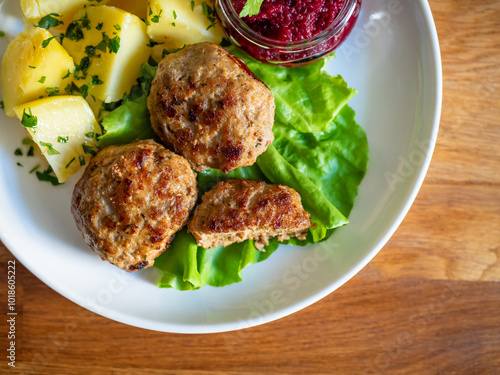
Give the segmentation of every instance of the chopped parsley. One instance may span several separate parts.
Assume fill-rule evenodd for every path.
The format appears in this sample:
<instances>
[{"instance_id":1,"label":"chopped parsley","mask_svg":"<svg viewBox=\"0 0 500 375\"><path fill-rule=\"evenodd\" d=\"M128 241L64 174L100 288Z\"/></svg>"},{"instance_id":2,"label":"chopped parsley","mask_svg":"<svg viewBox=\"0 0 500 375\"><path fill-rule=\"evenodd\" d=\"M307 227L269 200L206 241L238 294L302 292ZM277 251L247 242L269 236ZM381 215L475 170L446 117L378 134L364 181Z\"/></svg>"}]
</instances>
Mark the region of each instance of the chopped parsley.
<instances>
[{"instance_id":1,"label":"chopped parsley","mask_svg":"<svg viewBox=\"0 0 500 375\"><path fill-rule=\"evenodd\" d=\"M30 114L26 113L26 109L23 109L23 114L22 118L21 123L24 127L31 128L36 127L38 122L38 121L37 117L32 115L32 113L31 108L28 108Z\"/></svg>"},{"instance_id":2,"label":"chopped parsley","mask_svg":"<svg viewBox=\"0 0 500 375\"><path fill-rule=\"evenodd\" d=\"M151 22L155 23L159 23L160 18L163 11L161 8L160 12L152 17L151 18ZM175 15L175 10L174 13ZM151 12L151 9L150 10ZM151 16L151 13L150 14Z\"/></svg>"},{"instance_id":3,"label":"chopped parsley","mask_svg":"<svg viewBox=\"0 0 500 375\"><path fill-rule=\"evenodd\" d=\"M23 165L21 163L17 162L17 164L19 167L23 167Z\"/></svg>"},{"instance_id":4,"label":"chopped parsley","mask_svg":"<svg viewBox=\"0 0 500 375\"><path fill-rule=\"evenodd\" d=\"M85 79L87 76L87 72L90 66L91 62L89 57L85 55L81 60L79 64L75 64L75 70L73 74L74 77L79 80L81 79ZM81 77L79 76L80 74L81 72ZM70 75L69 71L68 72Z\"/></svg>"},{"instance_id":5,"label":"chopped parsley","mask_svg":"<svg viewBox=\"0 0 500 375\"><path fill-rule=\"evenodd\" d=\"M195 3L195 1L193 0L191 0L190 4L191 6L191 10L194 11Z\"/></svg>"},{"instance_id":6,"label":"chopped parsley","mask_svg":"<svg viewBox=\"0 0 500 375\"><path fill-rule=\"evenodd\" d=\"M203 13L207 18L210 23L210 25L205 29L208 30L211 28L216 26L217 22L217 21L214 9L208 5L206 1L205 1L202 3Z\"/></svg>"},{"instance_id":7,"label":"chopped parsley","mask_svg":"<svg viewBox=\"0 0 500 375\"><path fill-rule=\"evenodd\" d=\"M45 90L46 93L53 96L59 94L59 88L57 87L47 87Z\"/></svg>"},{"instance_id":8,"label":"chopped parsley","mask_svg":"<svg viewBox=\"0 0 500 375\"><path fill-rule=\"evenodd\" d=\"M80 91L78 87L74 82L72 82L66 86L65 90L64 90L66 94L72 95L76 93L80 94Z\"/></svg>"},{"instance_id":9,"label":"chopped parsley","mask_svg":"<svg viewBox=\"0 0 500 375\"><path fill-rule=\"evenodd\" d=\"M0 108L3 109L5 108L4 101L0 101Z\"/></svg>"},{"instance_id":10,"label":"chopped parsley","mask_svg":"<svg viewBox=\"0 0 500 375\"><path fill-rule=\"evenodd\" d=\"M85 47L85 54L89 57L93 57L96 53L96 47L95 47L91 45Z\"/></svg>"},{"instance_id":11,"label":"chopped parsley","mask_svg":"<svg viewBox=\"0 0 500 375\"><path fill-rule=\"evenodd\" d=\"M34 66L29 65L28 67L32 69L36 69L36 67Z\"/></svg>"},{"instance_id":12,"label":"chopped parsley","mask_svg":"<svg viewBox=\"0 0 500 375\"><path fill-rule=\"evenodd\" d=\"M108 47L110 51L110 53L117 53L120 47L120 37L116 36L114 38L110 39L108 43Z\"/></svg>"},{"instance_id":13,"label":"chopped parsley","mask_svg":"<svg viewBox=\"0 0 500 375\"><path fill-rule=\"evenodd\" d=\"M107 44L105 40L103 39L100 43L95 46L95 49L97 49L105 53L107 52ZM105 35L103 32L103 38L104 36Z\"/></svg>"},{"instance_id":14,"label":"chopped parsley","mask_svg":"<svg viewBox=\"0 0 500 375\"><path fill-rule=\"evenodd\" d=\"M36 171L36 174L39 181L42 181L49 182L53 185L56 186L61 184L58 180L56 176L51 173L53 173L53 169L49 166L45 171L41 172Z\"/></svg>"},{"instance_id":15,"label":"chopped parsley","mask_svg":"<svg viewBox=\"0 0 500 375\"><path fill-rule=\"evenodd\" d=\"M79 160L80 166L86 165L85 164L85 159L83 155L79 155Z\"/></svg>"},{"instance_id":16,"label":"chopped parsley","mask_svg":"<svg viewBox=\"0 0 500 375\"><path fill-rule=\"evenodd\" d=\"M42 84L45 82L46 78L46 76L42 76L38 82L40 82Z\"/></svg>"},{"instance_id":17,"label":"chopped parsley","mask_svg":"<svg viewBox=\"0 0 500 375\"><path fill-rule=\"evenodd\" d=\"M82 144L82 147L85 154L87 154L96 155L97 153L92 146L90 146L86 144Z\"/></svg>"},{"instance_id":18,"label":"chopped parsley","mask_svg":"<svg viewBox=\"0 0 500 375\"><path fill-rule=\"evenodd\" d=\"M95 48L102 52L106 53L108 46L108 45L104 39L104 36L109 39L109 37L104 33L102 33L102 38L103 38Z\"/></svg>"},{"instance_id":19,"label":"chopped parsley","mask_svg":"<svg viewBox=\"0 0 500 375\"><path fill-rule=\"evenodd\" d=\"M76 158L74 156L68 163L65 167L66 170L73 162L74 160L75 162Z\"/></svg>"},{"instance_id":20,"label":"chopped parsley","mask_svg":"<svg viewBox=\"0 0 500 375\"><path fill-rule=\"evenodd\" d=\"M163 42L161 43L157 42L152 39L150 39L149 43L146 45L149 47L153 47L157 45L164 44Z\"/></svg>"},{"instance_id":21,"label":"chopped parsley","mask_svg":"<svg viewBox=\"0 0 500 375\"><path fill-rule=\"evenodd\" d=\"M174 20L177 19L177 15L174 9L173 12L173 16Z\"/></svg>"},{"instance_id":22,"label":"chopped parsley","mask_svg":"<svg viewBox=\"0 0 500 375\"><path fill-rule=\"evenodd\" d=\"M60 136L59 135L57 141L60 143L67 143L69 139L69 136L64 136L66 137Z\"/></svg>"},{"instance_id":23,"label":"chopped parsley","mask_svg":"<svg viewBox=\"0 0 500 375\"><path fill-rule=\"evenodd\" d=\"M102 85L104 82L103 81L99 79L98 75L93 75L92 77L92 81L88 84L92 86L97 85Z\"/></svg>"},{"instance_id":24,"label":"chopped parsley","mask_svg":"<svg viewBox=\"0 0 500 375\"><path fill-rule=\"evenodd\" d=\"M239 17L252 16L257 15L260 11L261 6L264 0L247 0L242 10L239 15Z\"/></svg>"},{"instance_id":25,"label":"chopped parsley","mask_svg":"<svg viewBox=\"0 0 500 375\"><path fill-rule=\"evenodd\" d=\"M55 13L51 13L41 18L37 26L38 27L49 30L51 27L55 27L61 24L62 26L63 22L58 20L56 17L61 17L59 14Z\"/></svg>"},{"instance_id":26,"label":"chopped parsley","mask_svg":"<svg viewBox=\"0 0 500 375\"><path fill-rule=\"evenodd\" d=\"M97 27L96 25L96 29L100 31L101 30L102 30L103 25L102 21L101 23L98 23Z\"/></svg>"},{"instance_id":27,"label":"chopped parsley","mask_svg":"<svg viewBox=\"0 0 500 375\"><path fill-rule=\"evenodd\" d=\"M121 26L118 24L113 25L113 27L118 31L122 30L121 29Z\"/></svg>"},{"instance_id":28,"label":"chopped parsley","mask_svg":"<svg viewBox=\"0 0 500 375\"><path fill-rule=\"evenodd\" d=\"M42 48L46 48L53 39L57 37L64 37L64 34L60 34L60 35L53 36L46 39L42 42Z\"/></svg>"},{"instance_id":29,"label":"chopped parsley","mask_svg":"<svg viewBox=\"0 0 500 375\"><path fill-rule=\"evenodd\" d=\"M27 152L27 156L29 157L33 157L34 155L34 148L33 144L34 144L33 140L29 138L25 138L22 140L22 144L28 146L29 146L29 148Z\"/></svg>"},{"instance_id":30,"label":"chopped parsley","mask_svg":"<svg viewBox=\"0 0 500 375\"><path fill-rule=\"evenodd\" d=\"M88 138L94 138L94 132L88 132L90 133L86 133L85 136Z\"/></svg>"},{"instance_id":31,"label":"chopped parsley","mask_svg":"<svg viewBox=\"0 0 500 375\"><path fill-rule=\"evenodd\" d=\"M47 147L47 151L46 149L48 155L57 155L61 153L59 152L52 147L54 146L50 143L48 143L41 141L40 140L40 145L44 147Z\"/></svg>"},{"instance_id":32,"label":"chopped parsley","mask_svg":"<svg viewBox=\"0 0 500 375\"><path fill-rule=\"evenodd\" d=\"M83 29L90 30L90 21L87 14L86 13L83 17L70 23L66 31L65 37L71 40L75 41L79 41L83 39L84 38Z\"/></svg>"},{"instance_id":33,"label":"chopped parsley","mask_svg":"<svg viewBox=\"0 0 500 375\"><path fill-rule=\"evenodd\" d=\"M109 53L117 53L120 47L120 37L116 36L112 38L108 37L103 31L102 36L102 40L95 48L105 53L106 53L109 48Z\"/></svg>"},{"instance_id":34,"label":"chopped parsley","mask_svg":"<svg viewBox=\"0 0 500 375\"><path fill-rule=\"evenodd\" d=\"M89 91L89 85L87 84L83 84L85 85L80 86L79 90L78 90L81 96L86 99L88 95Z\"/></svg>"},{"instance_id":35,"label":"chopped parsley","mask_svg":"<svg viewBox=\"0 0 500 375\"><path fill-rule=\"evenodd\" d=\"M0 31L0 37L4 37L5 36L5 32L4 31Z\"/></svg>"},{"instance_id":36,"label":"chopped parsley","mask_svg":"<svg viewBox=\"0 0 500 375\"><path fill-rule=\"evenodd\" d=\"M39 164L37 165L30 170L29 173L31 174L35 171L40 168L40 165Z\"/></svg>"},{"instance_id":37,"label":"chopped parsley","mask_svg":"<svg viewBox=\"0 0 500 375\"><path fill-rule=\"evenodd\" d=\"M99 79L98 75L93 75L92 77L92 81L86 84L84 84L79 87L73 82L72 82L66 86L65 91L67 93L71 95L76 94L74 93L80 94L83 98L87 98L89 94L89 90L92 86L101 85L105 82Z\"/></svg>"},{"instance_id":38,"label":"chopped parsley","mask_svg":"<svg viewBox=\"0 0 500 375\"><path fill-rule=\"evenodd\" d=\"M63 80L70 77L70 76L74 74L72 73L71 72L68 68L67 74L62 77Z\"/></svg>"},{"instance_id":39,"label":"chopped parsley","mask_svg":"<svg viewBox=\"0 0 500 375\"><path fill-rule=\"evenodd\" d=\"M19 148L18 148L14 151L14 155L17 156L23 156L23 153L21 149Z\"/></svg>"}]
</instances>

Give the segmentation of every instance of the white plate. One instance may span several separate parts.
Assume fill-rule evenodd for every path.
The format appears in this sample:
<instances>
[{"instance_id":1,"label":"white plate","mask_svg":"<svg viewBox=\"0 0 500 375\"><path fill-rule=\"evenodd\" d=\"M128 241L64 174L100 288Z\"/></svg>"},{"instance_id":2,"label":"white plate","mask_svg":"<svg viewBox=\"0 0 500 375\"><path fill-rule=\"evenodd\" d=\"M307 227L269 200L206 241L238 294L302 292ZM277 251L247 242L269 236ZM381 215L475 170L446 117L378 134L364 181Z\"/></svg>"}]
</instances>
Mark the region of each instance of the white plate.
<instances>
[{"instance_id":1,"label":"white plate","mask_svg":"<svg viewBox=\"0 0 500 375\"><path fill-rule=\"evenodd\" d=\"M15 256L37 277L60 294L80 305L103 316L134 326L166 332L197 333L219 332L251 327L286 316L315 302L332 292L354 275L373 258L393 234L410 207L420 187L429 164L436 139L440 115L442 82L440 56L436 32L428 3L424 0L365 0L358 24L329 67L329 71L342 74L348 83L360 91L351 104L357 112L357 119L367 132L371 155L368 172L361 186L348 226L339 230L324 244L302 248L281 248L264 262L247 268L244 272L244 281L224 288L205 287L198 291L184 292L156 288L155 283L158 276L154 268L132 274L123 272L101 260L87 248L73 221L70 211L70 198L76 175L61 188L38 182L28 171L35 162L23 157L24 169L15 165L19 158L12 154L26 134L17 121L0 114L0 238ZM9 37L0 38L0 48L3 53L10 38L22 29L18 1L1 1L0 6L0 24Z\"/></svg>"}]
</instances>

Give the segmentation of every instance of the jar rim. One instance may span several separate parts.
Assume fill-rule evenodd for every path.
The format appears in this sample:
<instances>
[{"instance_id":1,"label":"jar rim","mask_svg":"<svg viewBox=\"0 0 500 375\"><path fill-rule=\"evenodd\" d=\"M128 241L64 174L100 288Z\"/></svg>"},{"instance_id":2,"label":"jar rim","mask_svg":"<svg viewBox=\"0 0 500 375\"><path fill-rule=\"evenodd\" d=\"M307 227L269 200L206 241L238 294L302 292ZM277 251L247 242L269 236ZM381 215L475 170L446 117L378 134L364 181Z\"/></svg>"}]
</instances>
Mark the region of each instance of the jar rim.
<instances>
[{"instance_id":1,"label":"jar rim","mask_svg":"<svg viewBox=\"0 0 500 375\"><path fill-rule=\"evenodd\" d=\"M274 47L282 49L295 48L308 45L321 43L325 40L338 33L348 22L356 8L357 0L347 0L339 13L328 27L316 35L309 38L295 41L281 41L264 36L258 33L243 21L239 16L235 9L231 0L216 0L220 7L215 7L223 13L223 18L229 22L231 26L245 37L252 40L256 44L264 48L272 48Z\"/></svg>"}]
</instances>

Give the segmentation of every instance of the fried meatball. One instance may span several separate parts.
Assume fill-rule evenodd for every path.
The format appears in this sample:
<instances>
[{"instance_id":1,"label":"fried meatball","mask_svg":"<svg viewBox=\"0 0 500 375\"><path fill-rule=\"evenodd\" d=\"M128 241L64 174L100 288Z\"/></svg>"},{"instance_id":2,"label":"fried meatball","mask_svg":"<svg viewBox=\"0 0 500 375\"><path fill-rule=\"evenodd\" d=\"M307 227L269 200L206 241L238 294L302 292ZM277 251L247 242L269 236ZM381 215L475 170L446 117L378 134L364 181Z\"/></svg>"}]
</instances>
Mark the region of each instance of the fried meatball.
<instances>
[{"instance_id":1,"label":"fried meatball","mask_svg":"<svg viewBox=\"0 0 500 375\"><path fill-rule=\"evenodd\" d=\"M180 51L166 56L160 63L148 99L148 108L150 112L152 125L160 141L168 148L185 157L196 171L202 171L208 168L218 169L226 173L239 167L252 165L258 156L265 151L274 138L272 130L274 119L275 104L270 90L263 82L256 78L241 60L233 56L217 45L210 43L199 43L187 46Z\"/></svg>"},{"instance_id":2,"label":"fried meatball","mask_svg":"<svg viewBox=\"0 0 500 375\"><path fill-rule=\"evenodd\" d=\"M194 214L188 225L188 232L193 234L199 246L210 248L218 246L224 246L249 239L255 240L255 246L261 250L270 237L278 237L279 242L294 237L305 239L309 227L311 227L310 216L302 207L300 195L292 188L282 185L268 184L262 181L242 179L229 179L221 182L203 195L201 204L196 207Z\"/></svg>"},{"instance_id":3,"label":"fried meatball","mask_svg":"<svg viewBox=\"0 0 500 375\"><path fill-rule=\"evenodd\" d=\"M127 271L133 271L152 266L155 260L169 245L175 234L187 221L197 199L198 192L195 174L186 160L151 140L120 146L109 146L99 151L90 161L83 175L74 188L71 208L78 227L89 247L107 261Z\"/></svg>"}]
</instances>

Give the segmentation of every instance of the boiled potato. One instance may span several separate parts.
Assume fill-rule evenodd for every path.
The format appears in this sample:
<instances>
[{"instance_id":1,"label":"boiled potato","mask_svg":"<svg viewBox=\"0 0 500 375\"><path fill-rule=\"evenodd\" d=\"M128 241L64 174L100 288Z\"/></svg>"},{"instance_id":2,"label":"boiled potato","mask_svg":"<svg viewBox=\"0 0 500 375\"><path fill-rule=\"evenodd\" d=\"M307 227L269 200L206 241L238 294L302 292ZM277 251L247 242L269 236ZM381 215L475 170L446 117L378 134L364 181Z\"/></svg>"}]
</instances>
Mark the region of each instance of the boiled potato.
<instances>
[{"instance_id":1,"label":"boiled potato","mask_svg":"<svg viewBox=\"0 0 500 375\"><path fill-rule=\"evenodd\" d=\"M142 19L146 19L147 11L147 0L110 0L106 5L110 6L114 6L124 10L137 16Z\"/></svg>"},{"instance_id":2,"label":"boiled potato","mask_svg":"<svg viewBox=\"0 0 500 375\"><path fill-rule=\"evenodd\" d=\"M150 54L145 24L136 16L115 7L103 6L93 6L79 11L75 16L75 21L72 25L73 31L69 36L67 31L63 45L79 67L85 61L90 62L86 68L86 73L76 74L80 80L75 82L76 86L88 85L90 94L105 102L113 102L121 99L124 94L128 92L135 83L138 76L141 65L147 62Z\"/></svg>"},{"instance_id":3,"label":"boiled potato","mask_svg":"<svg viewBox=\"0 0 500 375\"><path fill-rule=\"evenodd\" d=\"M208 41L215 43L220 43L223 36L222 30L216 19L212 2L205 0L149 0L148 3L147 31L150 38L159 43L164 43L164 48L169 49L181 48L186 44Z\"/></svg>"},{"instance_id":4,"label":"boiled potato","mask_svg":"<svg viewBox=\"0 0 500 375\"><path fill-rule=\"evenodd\" d=\"M63 24L55 28L57 29L64 29L73 19L76 12L84 7L99 4L104 4L109 0L103 0L99 1L93 0L21 0L21 7L26 18L35 25L39 22L41 18L50 14L57 14L62 17L57 17L58 20L63 22Z\"/></svg>"},{"instance_id":5,"label":"boiled potato","mask_svg":"<svg viewBox=\"0 0 500 375\"><path fill-rule=\"evenodd\" d=\"M96 151L95 140L101 130L89 105L81 96L55 96L23 104L14 108L15 113L27 130L35 143L36 143L54 171L58 179L62 183L82 167Z\"/></svg>"},{"instance_id":6,"label":"boiled potato","mask_svg":"<svg viewBox=\"0 0 500 375\"><path fill-rule=\"evenodd\" d=\"M13 110L15 106L63 91L72 78L68 76L68 71L72 72L74 68L73 60L56 39L52 39L44 49L42 43L53 36L46 30L38 28L33 28L17 35L9 45L2 59L1 70L1 86L5 109L8 116L16 116Z\"/></svg>"}]
</instances>

